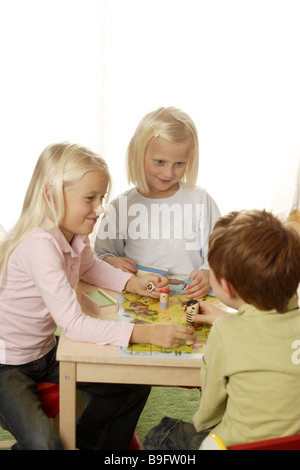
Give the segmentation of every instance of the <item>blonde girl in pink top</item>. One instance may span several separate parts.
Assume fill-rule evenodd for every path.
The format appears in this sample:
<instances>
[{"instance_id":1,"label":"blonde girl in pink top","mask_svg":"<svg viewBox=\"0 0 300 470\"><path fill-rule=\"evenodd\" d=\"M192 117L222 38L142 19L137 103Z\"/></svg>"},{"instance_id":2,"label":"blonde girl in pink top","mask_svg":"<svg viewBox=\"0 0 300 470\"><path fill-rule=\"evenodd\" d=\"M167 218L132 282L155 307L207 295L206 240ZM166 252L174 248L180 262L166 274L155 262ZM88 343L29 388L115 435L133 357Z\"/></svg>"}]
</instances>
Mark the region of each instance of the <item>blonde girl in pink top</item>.
<instances>
[{"instance_id":1,"label":"blonde girl in pink top","mask_svg":"<svg viewBox=\"0 0 300 470\"><path fill-rule=\"evenodd\" d=\"M55 331L58 325L69 339L126 346L131 342L145 342L166 347L175 347L190 338L190 329L179 326L158 324L150 326L111 322L86 316L82 311L74 290L79 279L116 291L126 290L144 295L149 281L153 281L157 288L151 295L158 298L160 288L166 285L166 279L153 274L139 278L98 260L91 249L88 236L92 231L101 211L102 202L110 188L110 176L105 160L84 147L74 144L64 143L47 146L39 158L26 194L20 219L1 243L0 250L0 424L15 436L17 449L62 449L61 442L54 432L39 404L35 383L42 381L58 382L58 364L55 358L56 348ZM110 384L81 384L77 386L83 390L88 405L77 425L77 446L81 449L128 449L137 421L149 394L151 387Z\"/></svg>"}]
</instances>

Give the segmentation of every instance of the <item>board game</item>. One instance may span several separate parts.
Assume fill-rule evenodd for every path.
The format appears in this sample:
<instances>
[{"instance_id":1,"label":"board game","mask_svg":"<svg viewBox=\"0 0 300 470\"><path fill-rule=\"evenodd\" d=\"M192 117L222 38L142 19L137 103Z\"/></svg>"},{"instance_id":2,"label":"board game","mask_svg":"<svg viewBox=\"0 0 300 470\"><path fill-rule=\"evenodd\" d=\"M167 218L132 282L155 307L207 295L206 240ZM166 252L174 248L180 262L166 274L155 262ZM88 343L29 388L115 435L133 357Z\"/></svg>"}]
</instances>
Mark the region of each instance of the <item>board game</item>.
<instances>
[{"instance_id":1,"label":"board game","mask_svg":"<svg viewBox=\"0 0 300 470\"><path fill-rule=\"evenodd\" d=\"M184 282L186 278L172 277L169 276L169 287L170 291L168 308L163 310L160 307L160 300L145 296L129 293L121 293L119 299L119 321L124 321L132 323L141 323L145 324L162 323L172 323L187 326L186 320L185 309L186 303L190 300L184 293ZM155 356L158 357L172 357L176 358L181 357L198 358L202 356L211 327L203 324L197 324L194 328L197 339L192 345L185 345L172 349L168 349L146 344L132 344L127 348L119 347L119 356L124 356L133 355L143 357ZM213 294L207 296L200 300L213 303L221 306L223 305Z\"/></svg>"}]
</instances>

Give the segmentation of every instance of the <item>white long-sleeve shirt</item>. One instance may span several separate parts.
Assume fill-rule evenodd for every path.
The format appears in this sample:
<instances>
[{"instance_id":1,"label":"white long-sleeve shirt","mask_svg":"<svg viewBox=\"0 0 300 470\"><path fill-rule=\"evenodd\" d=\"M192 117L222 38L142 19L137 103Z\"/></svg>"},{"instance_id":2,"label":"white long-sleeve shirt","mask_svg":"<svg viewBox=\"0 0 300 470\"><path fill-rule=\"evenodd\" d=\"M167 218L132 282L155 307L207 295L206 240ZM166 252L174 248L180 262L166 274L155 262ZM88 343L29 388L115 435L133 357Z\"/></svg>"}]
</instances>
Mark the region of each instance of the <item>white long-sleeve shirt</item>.
<instances>
[{"instance_id":1,"label":"white long-sleeve shirt","mask_svg":"<svg viewBox=\"0 0 300 470\"><path fill-rule=\"evenodd\" d=\"M99 227L95 244L95 252L100 259L110 256L126 257L137 263L159 266L168 269L170 274L184 274L189 275L192 271L200 269L208 269L207 257L208 251L208 239L216 221L220 216L219 210L214 201L204 189L197 187L190 189L181 184L178 191L172 197L160 199L153 199L141 196L135 188L131 189L112 201L107 216L103 218Z\"/></svg>"},{"instance_id":2,"label":"white long-sleeve shirt","mask_svg":"<svg viewBox=\"0 0 300 470\"><path fill-rule=\"evenodd\" d=\"M74 235L71 245L67 242L61 231L57 230L52 234L42 230L38 230L28 236L19 244L10 257L8 264L4 289L0 290L0 363L17 365L27 363L37 359L48 353L55 345L54 333L58 325L67 337L74 340L87 341L102 344L111 344L123 346L127 346L132 332L133 326L124 322L113 322L89 317L83 313L74 290L79 279L101 287L121 292L131 276L97 259L93 253L87 236Z\"/></svg>"}]
</instances>

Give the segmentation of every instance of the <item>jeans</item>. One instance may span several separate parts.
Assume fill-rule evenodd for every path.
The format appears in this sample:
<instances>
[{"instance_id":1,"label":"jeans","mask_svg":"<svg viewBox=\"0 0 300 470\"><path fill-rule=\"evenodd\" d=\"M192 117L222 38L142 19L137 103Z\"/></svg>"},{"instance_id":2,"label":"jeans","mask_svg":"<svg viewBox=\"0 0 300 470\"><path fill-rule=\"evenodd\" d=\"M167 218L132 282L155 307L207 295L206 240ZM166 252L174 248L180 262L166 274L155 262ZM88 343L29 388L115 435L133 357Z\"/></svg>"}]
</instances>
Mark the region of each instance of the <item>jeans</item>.
<instances>
[{"instance_id":1,"label":"jeans","mask_svg":"<svg viewBox=\"0 0 300 470\"><path fill-rule=\"evenodd\" d=\"M17 441L13 449L26 450L64 450L59 438L55 433L48 418L42 409L37 390L36 383L42 381L58 383L59 379L59 364L56 360L56 347L41 359L20 366L0 365L0 425L11 433ZM87 406L77 423L77 448L84 450L124 450L128 448L138 420L146 402L151 389L151 386L114 384L90 383L79 382L76 387L83 391Z\"/></svg>"},{"instance_id":2,"label":"jeans","mask_svg":"<svg viewBox=\"0 0 300 470\"><path fill-rule=\"evenodd\" d=\"M144 445L145 450L198 450L202 442L209 433L207 432L198 433L192 423L184 422L180 420L164 417L158 425L151 429L145 438Z\"/></svg>"}]
</instances>

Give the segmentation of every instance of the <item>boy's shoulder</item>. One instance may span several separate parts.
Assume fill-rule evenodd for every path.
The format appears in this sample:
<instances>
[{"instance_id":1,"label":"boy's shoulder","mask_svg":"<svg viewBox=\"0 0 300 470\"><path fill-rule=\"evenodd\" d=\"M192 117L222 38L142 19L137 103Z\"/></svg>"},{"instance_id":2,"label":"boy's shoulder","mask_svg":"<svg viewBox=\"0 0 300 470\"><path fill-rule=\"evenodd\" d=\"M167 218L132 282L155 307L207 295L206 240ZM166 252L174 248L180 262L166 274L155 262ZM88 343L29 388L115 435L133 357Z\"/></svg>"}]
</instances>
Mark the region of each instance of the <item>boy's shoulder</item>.
<instances>
[{"instance_id":1,"label":"boy's shoulder","mask_svg":"<svg viewBox=\"0 0 300 470\"><path fill-rule=\"evenodd\" d=\"M218 333L222 336L240 333L249 333L258 332L269 329L280 330L286 328L290 328L292 324L300 334L300 310L297 299L294 298L289 302L287 311L284 313L278 313L276 310L264 311L258 309L252 305L248 304L242 305L237 312L224 317L220 317L215 321L214 326Z\"/></svg>"}]
</instances>

